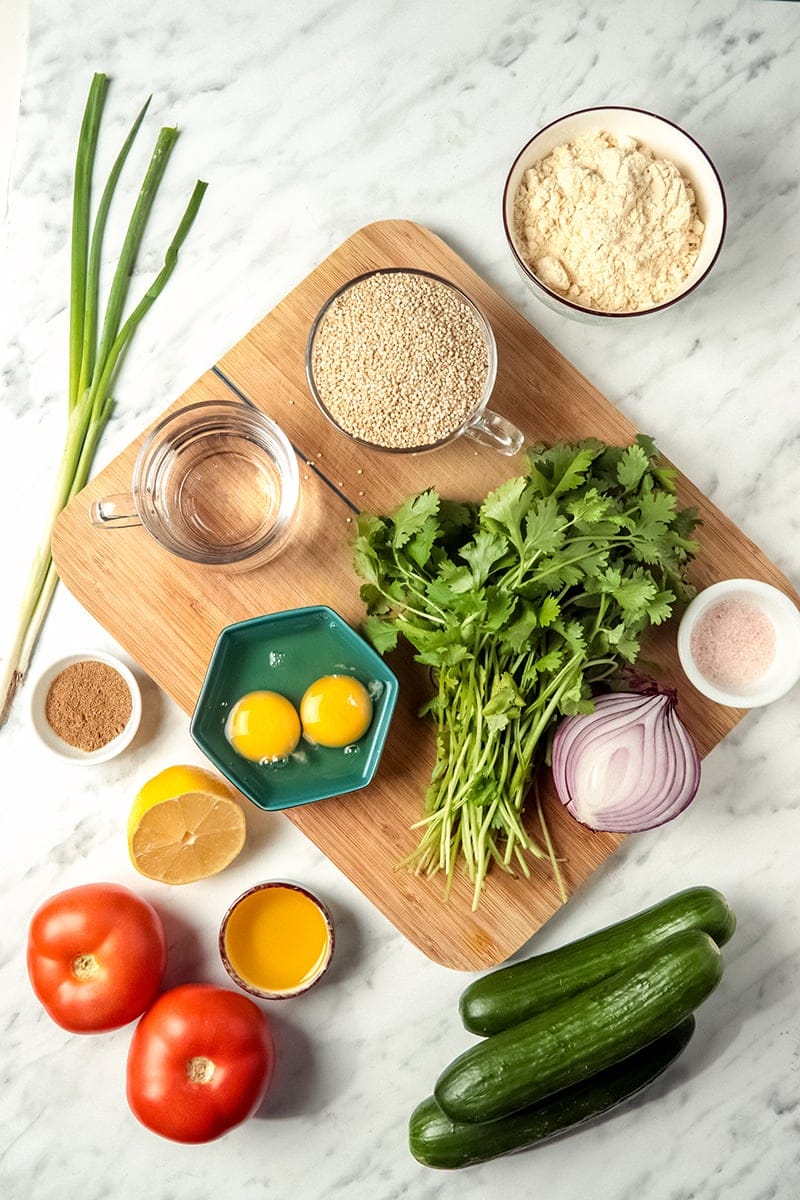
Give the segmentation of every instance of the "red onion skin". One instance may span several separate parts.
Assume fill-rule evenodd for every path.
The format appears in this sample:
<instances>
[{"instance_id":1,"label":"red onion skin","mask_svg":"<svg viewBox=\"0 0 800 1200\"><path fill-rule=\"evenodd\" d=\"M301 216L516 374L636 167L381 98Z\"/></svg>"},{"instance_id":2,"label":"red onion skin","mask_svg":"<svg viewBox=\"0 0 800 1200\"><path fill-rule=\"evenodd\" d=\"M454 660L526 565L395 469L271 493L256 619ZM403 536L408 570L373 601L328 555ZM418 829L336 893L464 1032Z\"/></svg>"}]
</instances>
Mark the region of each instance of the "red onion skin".
<instances>
[{"instance_id":1,"label":"red onion skin","mask_svg":"<svg viewBox=\"0 0 800 1200\"><path fill-rule=\"evenodd\" d=\"M658 827L681 814L696 796L700 780L700 759L690 735L676 713L676 693L651 690L646 694L634 692L604 694L595 699L593 713L565 718L556 729L552 750L552 773L557 795L574 818L594 831L625 833L640 832Z\"/></svg>"}]
</instances>

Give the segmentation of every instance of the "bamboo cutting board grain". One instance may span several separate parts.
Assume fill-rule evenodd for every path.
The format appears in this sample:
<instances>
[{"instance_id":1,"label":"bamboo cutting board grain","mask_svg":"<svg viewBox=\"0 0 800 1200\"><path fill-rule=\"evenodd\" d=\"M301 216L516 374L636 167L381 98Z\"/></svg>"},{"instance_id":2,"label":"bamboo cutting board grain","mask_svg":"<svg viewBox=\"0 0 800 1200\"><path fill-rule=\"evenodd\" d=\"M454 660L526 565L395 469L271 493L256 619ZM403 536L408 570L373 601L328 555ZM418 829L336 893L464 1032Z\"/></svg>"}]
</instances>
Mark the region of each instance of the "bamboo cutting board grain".
<instances>
[{"instance_id":1,"label":"bamboo cutting board grain","mask_svg":"<svg viewBox=\"0 0 800 1200\"><path fill-rule=\"evenodd\" d=\"M499 367L492 407L516 422L533 442L594 436L623 445L634 437L635 428L514 309L433 233L409 221L382 221L361 229L339 247L170 407L175 408L206 399L238 399L254 404L280 423L299 453L303 493L298 533L279 558L252 573L229 575L172 559L139 528L111 532L90 527L87 511L97 497L127 490L141 437L78 494L58 519L53 542L55 564L64 583L143 668L190 715L221 627L240 619L308 604L327 603L356 627L364 617L349 549L357 510L388 512L408 494L434 484L447 497L477 499L523 466L523 458L507 459L464 438L440 450L419 456L385 455L356 446L327 424L308 394L304 369L305 342L313 317L332 291L350 278L376 267L422 267L456 282L482 306L496 333ZM460 970L493 967L519 949L561 904L548 864L532 862L530 881L493 871L477 913L471 912L471 886L459 878L446 902L441 879L419 878L396 866L417 842L410 825L420 817L423 795L433 760L432 730L415 714L427 695L427 675L404 651L389 659L400 677L400 697L377 777L364 791L287 811L287 815L417 947L437 962ZM723 577L750 576L776 584L798 601L786 579L747 538L682 476L679 499L700 509L702 550L692 576L701 587ZM663 681L679 686L680 713L704 755L745 715L703 699L683 678L676 658L674 620L646 645ZM590 833L567 817L544 787L545 812L570 894L620 845L620 836Z\"/></svg>"}]
</instances>

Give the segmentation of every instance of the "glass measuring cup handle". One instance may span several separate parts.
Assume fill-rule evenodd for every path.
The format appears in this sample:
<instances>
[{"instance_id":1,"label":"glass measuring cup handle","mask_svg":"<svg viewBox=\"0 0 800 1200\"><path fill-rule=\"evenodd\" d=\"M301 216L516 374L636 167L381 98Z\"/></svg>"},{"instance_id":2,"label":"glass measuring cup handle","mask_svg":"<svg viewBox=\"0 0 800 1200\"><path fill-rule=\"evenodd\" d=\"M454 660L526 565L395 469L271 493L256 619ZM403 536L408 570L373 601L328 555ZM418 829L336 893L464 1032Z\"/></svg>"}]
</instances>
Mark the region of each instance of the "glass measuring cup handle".
<instances>
[{"instance_id":1,"label":"glass measuring cup handle","mask_svg":"<svg viewBox=\"0 0 800 1200\"><path fill-rule=\"evenodd\" d=\"M116 494L99 499L92 504L90 510L90 518L92 525L109 529L135 526L143 524L137 512L133 494Z\"/></svg>"},{"instance_id":2,"label":"glass measuring cup handle","mask_svg":"<svg viewBox=\"0 0 800 1200\"><path fill-rule=\"evenodd\" d=\"M512 422L488 409L478 415L464 430L464 434L481 444L492 448L505 455L512 456L519 452L524 442L524 435Z\"/></svg>"}]
</instances>

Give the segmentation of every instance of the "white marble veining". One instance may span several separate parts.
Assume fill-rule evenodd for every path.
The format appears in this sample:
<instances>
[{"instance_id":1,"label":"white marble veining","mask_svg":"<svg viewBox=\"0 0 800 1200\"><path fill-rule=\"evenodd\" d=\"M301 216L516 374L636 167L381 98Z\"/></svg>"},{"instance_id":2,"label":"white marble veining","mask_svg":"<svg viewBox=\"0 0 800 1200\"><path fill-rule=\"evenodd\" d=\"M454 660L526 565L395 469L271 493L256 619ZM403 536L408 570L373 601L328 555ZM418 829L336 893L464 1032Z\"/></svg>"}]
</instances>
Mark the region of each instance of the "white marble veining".
<instances>
[{"instance_id":1,"label":"white marble veining","mask_svg":"<svg viewBox=\"0 0 800 1200\"><path fill-rule=\"evenodd\" d=\"M443 236L680 465L798 585L800 245L798 214L800 5L779 0L675 0L669 4L454 0L264 0L83 3L79 0L33 0L0 298L2 389L0 412L4 560L0 626L7 641L64 434L69 200L74 143L91 72L113 76L102 145L104 160L147 92L154 96L148 130L176 121L183 129L133 288L148 278L196 176L212 185L175 277L136 337L116 388L117 409L96 461L98 470L351 231L383 216L414 218ZM374 1200L485 1196L491 1189L571 1200L793 1200L800 1192L800 922L797 899L800 691L749 717L707 759L699 801L671 827L632 839L535 939L541 949L606 923L691 883L710 882L725 891L740 917L723 983L700 1012L696 1037L682 1061L637 1103L563 1141L455 1175L424 1170L407 1153L406 1119L444 1064L466 1044L455 1007L466 978L424 959L283 817L254 814L245 854L226 873L177 893L145 883L129 865L122 830L137 785L170 761L200 761L182 713L144 679L147 716L134 748L114 762L85 771L44 757L33 740L24 690L0 739L5 827L0 844L2 1047L0 1190L5 1200L208 1200L215 1196ZM69 1036L45 1018L28 988L24 966L25 929L35 905L62 886L105 878L126 882L158 903L169 927L169 983L193 977L227 982L216 956L216 926L227 901L256 877L279 874L315 885L336 914L339 951L324 986L275 1010L280 1060L275 1088L260 1116L217 1143L192 1150L153 1138L130 1117L123 1093L128 1030L96 1039ZM652 321L601 328L573 324L539 306L519 282L503 243L499 201L507 165L535 127L570 109L606 102L648 107L685 125L714 157L728 193L729 229L722 258L695 298ZM61 588L42 637L33 672L61 653L114 642ZM118 230L135 188L133 170L124 183L111 227Z\"/></svg>"}]
</instances>

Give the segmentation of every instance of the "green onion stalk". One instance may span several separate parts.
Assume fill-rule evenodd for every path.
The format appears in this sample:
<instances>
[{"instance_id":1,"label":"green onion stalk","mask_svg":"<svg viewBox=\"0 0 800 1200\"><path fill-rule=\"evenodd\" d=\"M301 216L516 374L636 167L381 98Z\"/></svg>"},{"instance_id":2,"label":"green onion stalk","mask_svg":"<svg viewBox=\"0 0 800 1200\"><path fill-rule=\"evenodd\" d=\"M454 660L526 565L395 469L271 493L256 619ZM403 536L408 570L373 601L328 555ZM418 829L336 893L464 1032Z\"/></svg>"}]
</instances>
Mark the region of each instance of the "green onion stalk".
<instances>
[{"instance_id":1,"label":"green onion stalk","mask_svg":"<svg viewBox=\"0 0 800 1200\"><path fill-rule=\"evenodd\" d=\"M131 313L123 319L130 283L149 216L178 134L176 127L161 128L130 218L103 314L100 321L99 281L106 223L119 177L150 103L149 97L134 121L109 174L92 223L91 189L100 128L109 82L106 74L98 73L93 76L79 135L74 178L71 245L68 408L66 437L44 535L34 555L29 581L21 606L16 634L0 674L0 726L6 723L17 689L24 679L59 580L51 554L52 531L61 510L87 483L97 447L114 407L111 390L123 354L138 326L174 272L180 249L194 221L208 184L196 182L181 220L165 254L162 266Z\"/></svg>"}]
</instances>

